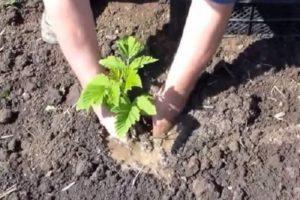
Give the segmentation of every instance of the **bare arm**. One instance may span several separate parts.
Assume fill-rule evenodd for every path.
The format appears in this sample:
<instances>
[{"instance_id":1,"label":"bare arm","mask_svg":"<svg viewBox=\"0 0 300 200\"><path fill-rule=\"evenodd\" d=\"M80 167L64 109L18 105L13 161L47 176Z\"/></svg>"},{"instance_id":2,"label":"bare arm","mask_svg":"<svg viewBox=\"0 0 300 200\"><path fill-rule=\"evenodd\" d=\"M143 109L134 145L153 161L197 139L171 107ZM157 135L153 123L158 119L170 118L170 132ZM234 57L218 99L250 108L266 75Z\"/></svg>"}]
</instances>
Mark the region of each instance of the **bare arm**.
<instances>
[{"instance_id":1,"label":"bare arm","mask_svg":"<svg viewBox=\"0 0 300 200\"><path fill-rule=\"evenodd\" d=\"M98 49L98 43L97 43L95 27L91 10L89 0L49 0L45 2L45 6L55 32L59 43L62 50L66 58L83 86L85 86L89 80L101 71L101 70L98 64L98 61L100 57Z\"/></svg>"},{"instance_id":2,"label":"bare arm","mask_svg":"<svg viewBox=\"0 0 300 200\"><path fill-rule=\"evenodd\" d=\"M175 117L182 109L189 94L208 61L216 50L222 36L233 5L223 5L209 2L208 0L193 0L181 42L168 76L165 89L163 92L163 100L157 104L158 115L154 117L154 134L161 133L166 130L166 122ZM95 29L91 10L89 0L49 0L45 2L46 8L61 48L69 63L83 86L87 84L89 80L99 73L103 72L98 63L99 56ZM111 134L114 134L114 117L103 108L94 108L101 122ZM170 107L174 110L175 107L175 112L170 111ZM182 97L178 99L178 94ZM170 88L173 92L169 93Z\"/></svg>"},{"instance_id":3,"label":"bare arm","mask_svg":"<svg viewBox=\"0 0 300 200\"><path fill-rule=\"evenodd\" d=\"M89 0L49 0L45 2L45 6L55 33L61 48L66 58L82 85L84 87L93 77L99 73L104 72L103 68L99 67L98 61L100 57L93 18ZM94 110L98 117L101 123L111 135L115 135L115 125L114 127L115 120L114 116L103 107L94 107Z\"/></svg>"},{"instance_id":4,"label":"bare arm","mask_svg":"<svg viewBox=\"0 0 300 200\"><path fill-rule=\"evenodd\" d=\"M207 63L211 58L215 52L223 35L224 31L232 10L233 4L220 4L212 2L208 0L193 0L189 12L183 34L179 47L169 72L165 87L157 101L157 106L158 114L153 119L153 133L156 137L165 132L171 127L172 121L183 108L189 95L202 72L205 68Z\"/></svg>"},{"instance_id":5,"label":"bare arm","mask_svg":"<svg viewBox=\"0 0 300 200\"><path fill-rule=\"evenodd\" d=\"M223 35L228 19L231 13L232 8L232 4L219 4L211 2L207 0L193 0L191 6L180 45L171 68L169 74L166 84L166 88L176 85L175 90L181 93L184 91L190 92L201 73L204 70L207 63L211 58L215 52Z\"/></svg>"}]
</instances>

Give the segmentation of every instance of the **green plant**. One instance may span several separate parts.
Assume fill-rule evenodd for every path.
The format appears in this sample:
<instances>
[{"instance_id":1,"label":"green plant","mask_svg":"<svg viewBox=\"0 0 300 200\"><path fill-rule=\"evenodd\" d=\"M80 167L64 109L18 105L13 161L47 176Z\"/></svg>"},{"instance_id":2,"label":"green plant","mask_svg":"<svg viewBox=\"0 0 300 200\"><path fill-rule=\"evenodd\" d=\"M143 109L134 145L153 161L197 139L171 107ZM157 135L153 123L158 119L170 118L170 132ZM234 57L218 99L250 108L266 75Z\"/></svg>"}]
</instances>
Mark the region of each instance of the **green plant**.
<instances>
[{"instance_id":1,"label":"green plant","mask_svg":"<svg viewBox=\"0 0 300 200\"><path fill-rule=\"evenodd\" d=\"M119 138L124 138L131 127L140 120L141 115L156 115L156 109L152 101L152 97L147 94L141 95L134 98L130 98L128 92L132 90L136 87L142 88L142 82L137 70L142 69L145 65L159 61L151 56L140 55L144 49L144 46L138 40L130 36L117 41L118 52L121 56L109 56L106 58L99 61L101 65L108 69L108 74L106 75L102 74L98 75L91 81L88 84L83 90L77 104L77 110L88 110L95 105L103 105L116 115L116 121L115 126L117 134Z\"/></svg>"},{"instance_id":2,"label":"green plant","mask_svg":"<svg viewBox=\"0 0 300 200\"><path fill-rule=\"evenodd\" d=\"M18 7L20 4L20 0L6 0L5 4L3 5L7 6Z\"/></svg>"}]
</instances>

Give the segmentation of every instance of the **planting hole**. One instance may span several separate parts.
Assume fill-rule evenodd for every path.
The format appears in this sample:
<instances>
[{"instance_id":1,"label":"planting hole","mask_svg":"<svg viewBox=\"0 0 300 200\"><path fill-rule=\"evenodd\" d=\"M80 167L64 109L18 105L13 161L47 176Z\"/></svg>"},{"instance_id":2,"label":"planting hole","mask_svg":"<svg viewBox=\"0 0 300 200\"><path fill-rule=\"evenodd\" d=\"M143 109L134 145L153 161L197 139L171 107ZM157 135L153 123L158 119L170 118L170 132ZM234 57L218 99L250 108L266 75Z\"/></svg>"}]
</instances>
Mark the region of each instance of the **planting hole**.
<instances>
[{"instance_id":1,"label":"planting hole","mask_svg":"<svg viewBox=\"0 0 300 200\"><path fill-rule=\"evenodd\" d=\"M173 174L173 170L167 166L166 161L166 156L169 151L170 153L174 142L177 137L175 133L169 135L166 139L162 140L163 139L155 139L152 141L154 145L152 150L145 150L144 144L138 141L136 142L132 142L129 144L120 143L120 142L114 139L109 139L108 143L108 147L110 151L111 157L121 164L122 170L130 170L128 169L134 170L141 171L145 173L149 173L163 179L170 180Z\"/></svg>"}]
</instances>

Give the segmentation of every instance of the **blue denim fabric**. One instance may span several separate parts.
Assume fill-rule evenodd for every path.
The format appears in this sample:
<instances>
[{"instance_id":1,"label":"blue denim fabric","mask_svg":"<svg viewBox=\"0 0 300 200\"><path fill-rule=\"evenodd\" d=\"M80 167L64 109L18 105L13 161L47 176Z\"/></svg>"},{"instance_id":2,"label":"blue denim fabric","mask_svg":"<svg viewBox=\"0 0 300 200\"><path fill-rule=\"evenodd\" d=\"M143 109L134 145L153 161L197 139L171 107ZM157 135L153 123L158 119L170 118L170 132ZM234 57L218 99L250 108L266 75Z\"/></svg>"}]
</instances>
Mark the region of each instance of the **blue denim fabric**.
<instances>
[{"instance_id":1,"label":"blue denim fabric","mask_svg":"<svg viewBox=\"0 0 300 200\"><path fill-rule=\"evenodd\" d=\"M235 3L236 0L210 0L216 3L224 4Z\"/></svg>"}]
</instances>

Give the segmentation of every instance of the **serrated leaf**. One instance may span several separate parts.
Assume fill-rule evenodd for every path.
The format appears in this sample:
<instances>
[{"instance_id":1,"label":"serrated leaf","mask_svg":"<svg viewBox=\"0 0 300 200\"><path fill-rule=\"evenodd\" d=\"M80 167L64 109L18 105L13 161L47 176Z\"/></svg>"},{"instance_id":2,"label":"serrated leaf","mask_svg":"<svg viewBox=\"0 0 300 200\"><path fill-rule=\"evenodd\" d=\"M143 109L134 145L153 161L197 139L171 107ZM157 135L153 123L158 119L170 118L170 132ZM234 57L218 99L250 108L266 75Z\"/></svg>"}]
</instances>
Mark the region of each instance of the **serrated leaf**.
<instances>
[{"instance_id":1,"label":"serrated leaf","mask_svg":"<svg viewBox=\"0 0 300 200\"><path fill-rule=\"evenodd\" d=\"M144 45L140 43L137 39L131 36L130 36L122 39L117 42L117 46L120 53L123 57L130 60L131 59L141 52L144 48Z\"/></svg>"},{"instance_id":2,"label":"serrated leaf","mask_svg":"<svg viewBox=\"0 0 300 200\"><path fill-rule=\"evenodd\" d=\"M142 87L142 84L141 79L139 75L136 70L129 69L127 75L125 79L125 92L126 92L130 90L134 87Z\"/></svg>"},{"instance_id":3,"label":"serrated leaf","mask_svg":"<svg viewBox=\"0 0 300 200\"><path fill-rule=\"evenodd\" d=\"M97 75L93 80L91 80L83 90L81 93L80 97L76 105L76 109L78 110L82 110L83 109L88 110L91 106L96 105L102 104L104 96L107 94L107 89L109 86L109 81L108 77L102 74L101 75Z\"/></svg>"},{"instance_id":4,"label":"serrated leaf","mask_svg":"<svg viewBox=\"0 0 300 200\"><path fill-rule=\"evenodd\" d=\"M120 105L124 105L131 104L131 102L127 96L120 96L119 103L119 105L117 106L115 106L111 108L111 112L116 113L120 112L119 111Z\"/></svg>"},{"instance_id":5,"label":"serrated leaf","mask_svg":"<svg viewBox=\"0 0 300 200\"><path fill-rule=\"evenodd\" d=\"M130 64L130 68L136 69L141 68L143 68L145 65L153 63L158 61L159 60L150 56L141 56L139 57L134 59Z\"/></svg>"},{"instance_id":6,"label":"serrated leaf","mask_svg":"<svg viewBox=\"0 0 300 200\"><path fill-rule=\"evenodd\" d=\"M111 84L109 90L109 103L113 105L114 106L118 106L120 101L120 93L121 93L120 89L120 85L119 83L115 81L111 81Z\"/></svg>"},{"instance_id":7,"label":"serrated leaf","mask_svg":"<svg viewBox=\"0 0 300 200\"><path fill-rule=\"evenodd\" d=\"M147 115L155 115L156 113L156 108L152 101L151 102L151 97L147 95L144 95L137 97L135 101L135 103L141 111L142 111Z\"/></svg>"},{"instance_id":8,"label":"serrated leaf","mask_svg":"<svg viewBox=\"0 0 300 200\"><path fill-rule=\"evenodd\" d=\"M100 60L99 63L100 64L106 68L111 69L111 70L114 69L124 69L126 66L124 62L123 62L121 58L113 56L108 56L107 58L103 59Z\"/></svg>"},{"instance_id":9,"label":"serrated leaf","mask_svg":"<svg viewBox=\"0 0 300 200\"><path fill-rule=\"evenodd\" d=\"M117 110L116 119L116 130L117 134L120 138L124 138L128 132L131 126L135 124L140 118L140 111L138 107L129 103L130 104L121 104Z\"/></svg>"}]
</instances>

